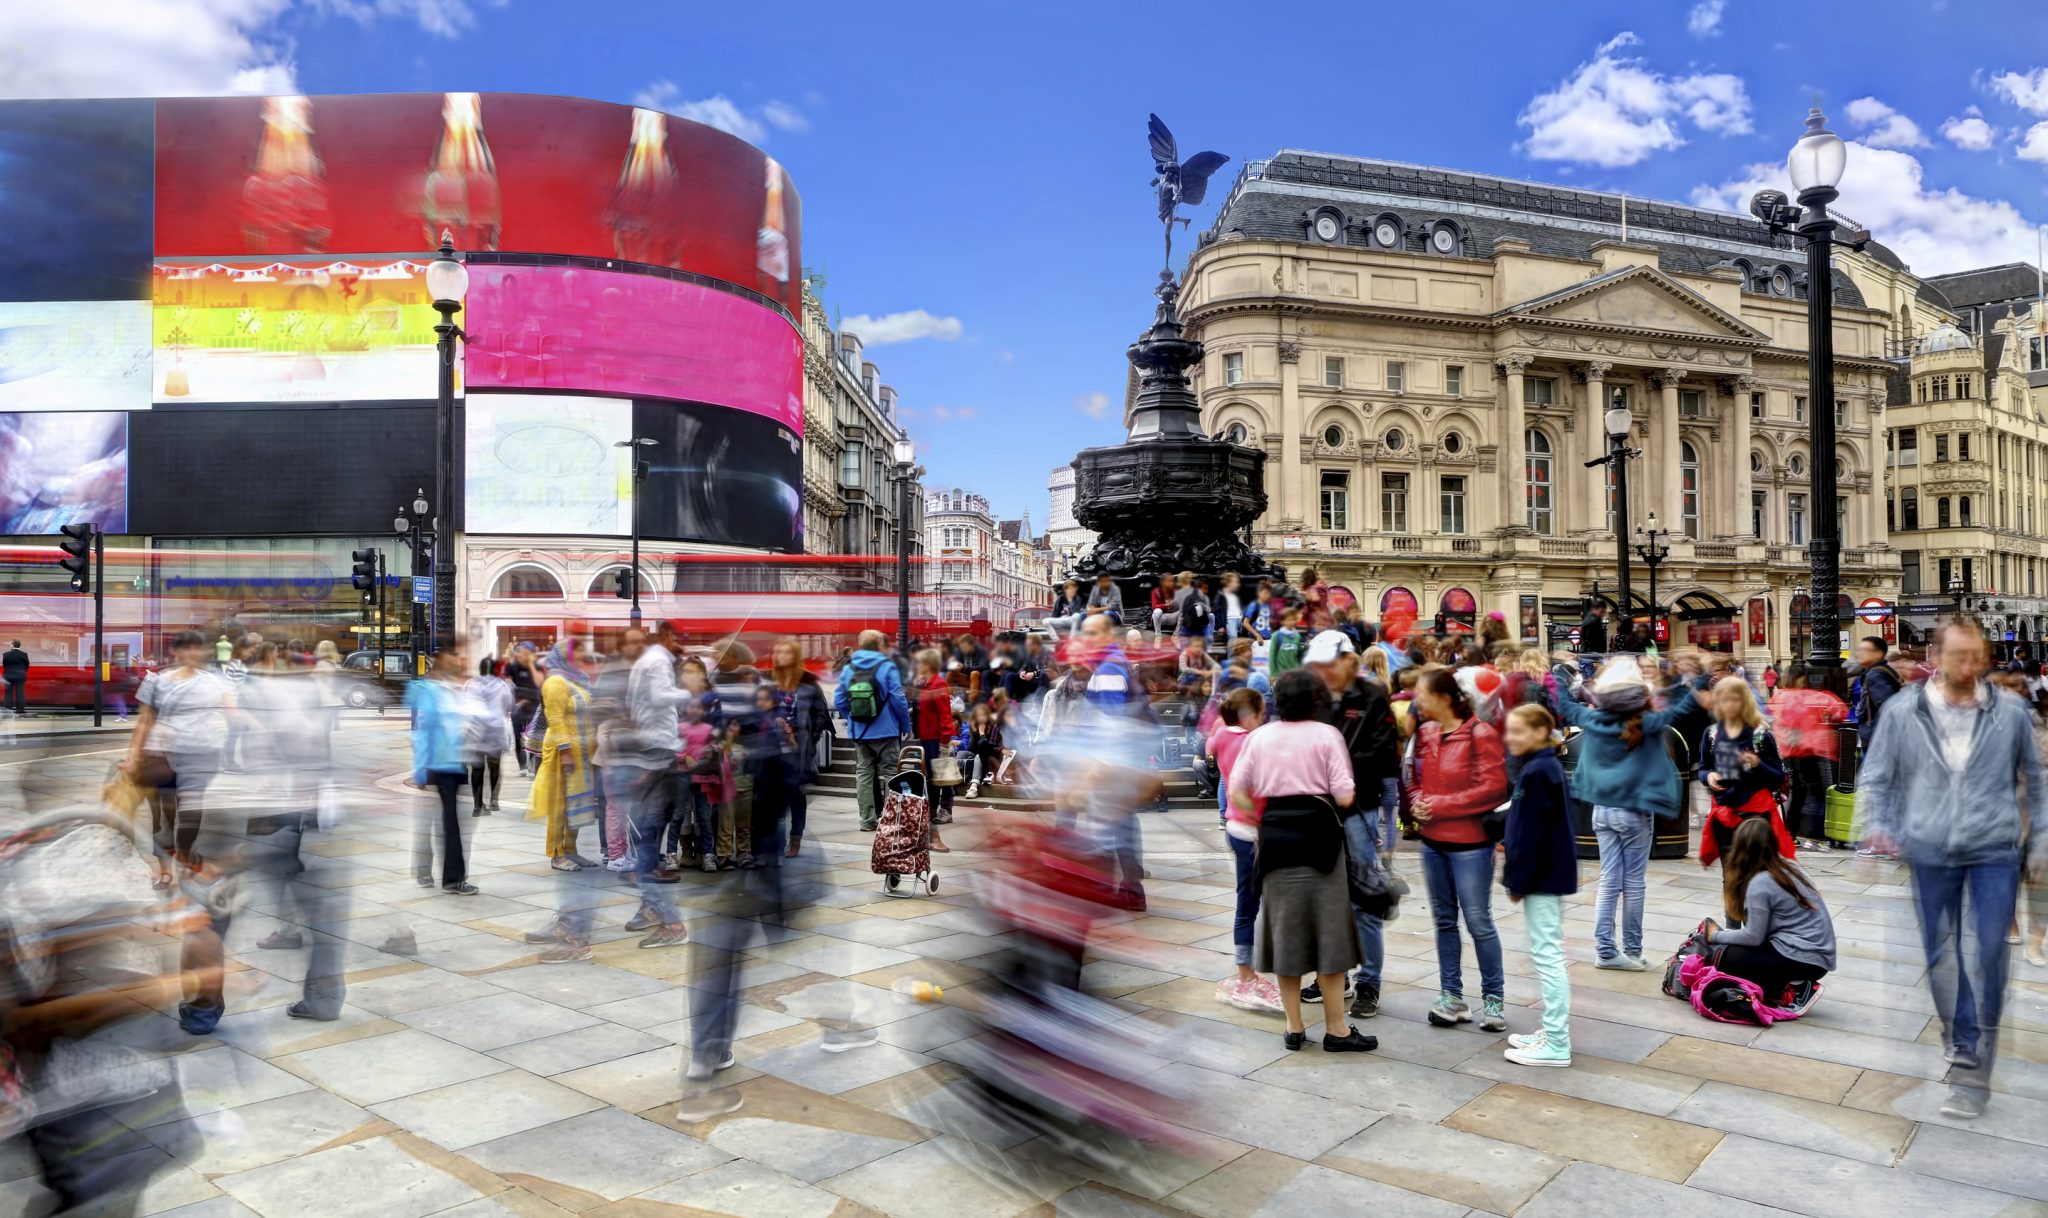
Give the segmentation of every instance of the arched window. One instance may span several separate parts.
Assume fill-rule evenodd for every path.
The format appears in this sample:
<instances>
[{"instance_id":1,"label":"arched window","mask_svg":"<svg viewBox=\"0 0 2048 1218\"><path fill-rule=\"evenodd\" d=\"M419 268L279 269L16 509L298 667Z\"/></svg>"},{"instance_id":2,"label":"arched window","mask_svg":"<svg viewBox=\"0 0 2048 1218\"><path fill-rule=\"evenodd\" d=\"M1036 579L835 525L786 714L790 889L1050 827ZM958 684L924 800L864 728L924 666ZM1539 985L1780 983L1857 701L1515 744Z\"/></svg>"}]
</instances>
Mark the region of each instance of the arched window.
<instances>
[{"instance_id":1,"label":"arched window","mask_svg":"<svg viewBox=\"0 0 2048 1218\"><path fill-rule=\"evenodd\" d=\"M629 567L625 563L614 563L600 570L592 579L585 593L591 597L615 596L617 589L617 575ZM642 570L639 579L639 590L644 597L656 591L656 585L649 572Z\"/></svg>"},{"instance_id":2,"label":"arched window","mask_svg":"<svg viewBox=\"0 0 2048 1218\"><path fill-rule=\"evenodd\" d=\"M1937 499L1937 528L1951 528L1951 498L1943 496Z\"/></svg>"},{"instance_id":3,"label":"arched window","mask_svg":"<svg viewBox=\"0 0 2048 1218\"><path fill-rule=\"evenodd\" d=\"M500 574L492 586L490 594L492 599L565 599L564 587L553 574L538 566L522 565L510 568Z\"/></svg>"},{"instance_id":4,"label":"arched window","mask_svg":"<svg viewBox=\"0 0 2048 1218\"><path fill-rule=\"evenodd\" d=\"M1539 430L1530 429L1525 436L1525 471L1527 527L1537 534L1548 535L1554 531L1553 494L1553 451L1547 436Z\"/></svg>"},{"instance_id":5,"label":"arched window","mask_svg":"<svg viewBox=\"0 0 2048 1218\"><path fill-rule=\"evenodd\" d=\"M1697 451L1691 442L1681 442L1681 475L1682 483L1681 506L1681 525L1683 535L1697 541L1700 536L1701 470Z\"/></svg>"}]
</instances>

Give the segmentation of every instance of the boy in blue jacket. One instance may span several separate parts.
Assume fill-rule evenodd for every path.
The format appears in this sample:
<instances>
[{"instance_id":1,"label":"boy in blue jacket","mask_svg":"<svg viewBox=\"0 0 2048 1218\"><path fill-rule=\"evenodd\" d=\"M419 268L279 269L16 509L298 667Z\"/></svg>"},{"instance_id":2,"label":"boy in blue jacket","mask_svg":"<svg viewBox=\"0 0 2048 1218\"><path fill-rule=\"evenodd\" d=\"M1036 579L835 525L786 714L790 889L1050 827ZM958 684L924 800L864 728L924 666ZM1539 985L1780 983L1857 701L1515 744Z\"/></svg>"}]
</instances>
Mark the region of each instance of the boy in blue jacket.
<instances>
[{"instance_id":1,"label":"boy in blue jacket","mask_svg":"<svg viewBox=\"0 0 2048 1218\"><path fill-rule=\"evenodd\" d=\"M858 818L861 831L874 833L879 822L880 783L897 769L902 737L911 725L910 711L896 664L881 650L885 639L879 630L866 630L859 635L856 650L839 674L833 698L836 712L846 722L855 747Z\"/></svg>"}]
</instances>

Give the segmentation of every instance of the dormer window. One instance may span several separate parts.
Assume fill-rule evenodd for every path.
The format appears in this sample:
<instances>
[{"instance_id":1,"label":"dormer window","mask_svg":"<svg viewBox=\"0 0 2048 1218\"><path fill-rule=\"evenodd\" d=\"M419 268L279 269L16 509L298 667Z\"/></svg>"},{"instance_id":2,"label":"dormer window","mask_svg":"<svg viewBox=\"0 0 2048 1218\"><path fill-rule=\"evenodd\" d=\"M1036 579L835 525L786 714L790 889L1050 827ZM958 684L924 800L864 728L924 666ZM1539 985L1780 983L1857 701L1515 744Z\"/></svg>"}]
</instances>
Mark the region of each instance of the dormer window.
<instances>
[{"instance_id":1,"label":"dormer window","mask_svg":"<svg viewBox=\"0 0 2048 1218\"><path fill-rule=\"evenodd\" d=\"M1333 207L1318 208L1309 215L1309 226L1310 234L1314 240L1327 244L1341 244L1344 235L1345 223L1343 215Z\"/></svg>"}]
</instances>

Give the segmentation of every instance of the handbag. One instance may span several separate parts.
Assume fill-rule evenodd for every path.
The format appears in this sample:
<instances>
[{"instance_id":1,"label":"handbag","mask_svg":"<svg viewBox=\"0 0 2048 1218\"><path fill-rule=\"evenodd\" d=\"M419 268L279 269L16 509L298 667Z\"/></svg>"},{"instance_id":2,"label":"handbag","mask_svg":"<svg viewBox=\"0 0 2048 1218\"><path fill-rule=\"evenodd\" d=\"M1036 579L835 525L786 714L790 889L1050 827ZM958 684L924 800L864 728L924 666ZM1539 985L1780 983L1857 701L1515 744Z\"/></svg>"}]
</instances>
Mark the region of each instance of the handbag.
<instances>
[{"instance_id":1,"label":"handbag","mask_svg":"<svg viewBox=\"0 0 2048 1218\"><path fill-rule=\"evenodd\" d=\"M964 782L962 771L957 757L950 753L941 753L929 759L930 781L934 786L959 786Z\"/></svg>"},{"instance_id":2,"label":"handbag","mask_svg":"<svg viewBox=\"0 0 2048 1218\"><path fill-rule=\"evenodd\" d=\"M1482 814L1480 820L1482 830L1488 843L1496 846L1504 840L1512 804L1511 800Z\"/></svg>"},{"instance_id":3,"label":"handbag","mask_svg":"<svg viewBox=\"0 0 2048 1218\"><path fill-rule=\"evenodd\" d=\"M141 787L154 789L175 787L176 777L174 769L165 753L146 750L140 756L132 778Z\"/></svg>"},{"instance_id":4,"label":"handbag","mask_svg":"<svg viewBox=\"0 0 2048 1218\"><path fill-rule=\"evenodd\" d=\"M1346 848L1346 878L1350 901L1356 909L1385 921L1397 920L1400 900L1411 891L1406 882L1379 865L1376 857L1370 860L1355 856ZM1342 831L1342 822L1332 807L1332 817L1338 819L1340 835Z\"/></svg>"}]
</instances>

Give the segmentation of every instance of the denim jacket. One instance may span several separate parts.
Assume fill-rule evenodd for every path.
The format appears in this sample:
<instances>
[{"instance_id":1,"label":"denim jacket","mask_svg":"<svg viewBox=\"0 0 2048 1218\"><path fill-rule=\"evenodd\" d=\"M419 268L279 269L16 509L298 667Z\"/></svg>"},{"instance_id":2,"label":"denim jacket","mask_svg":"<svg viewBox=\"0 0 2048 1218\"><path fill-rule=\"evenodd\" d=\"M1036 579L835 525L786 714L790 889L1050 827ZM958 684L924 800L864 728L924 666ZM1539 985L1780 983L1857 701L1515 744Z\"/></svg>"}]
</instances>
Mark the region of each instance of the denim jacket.
<instances>
[{"instance_id":1,"label":"denim jacket","mask_svg":"<svg viewBox=\"0 0 2048 1218\"><path fill-rule=\"evenodd\" d=\"M1892 839L1909 863L1957 866L2014 859L2024 846L2032 859L2048 855L2048 832L2035 831L2030 845L2022 839L2027 812L2021 801L2042 805L2043 771L2026 706L2016 696L1991 688L1989 707L1978 715L1966 763L1959 770L1948 767L1928 699L1939 695L1920 684L1903 690L1887 700L1869 752L1859 769L1861 834L1881 833Z\"/></svg>"}]
</instances>

